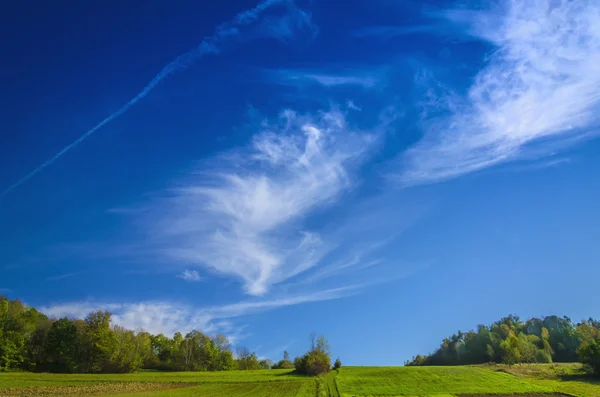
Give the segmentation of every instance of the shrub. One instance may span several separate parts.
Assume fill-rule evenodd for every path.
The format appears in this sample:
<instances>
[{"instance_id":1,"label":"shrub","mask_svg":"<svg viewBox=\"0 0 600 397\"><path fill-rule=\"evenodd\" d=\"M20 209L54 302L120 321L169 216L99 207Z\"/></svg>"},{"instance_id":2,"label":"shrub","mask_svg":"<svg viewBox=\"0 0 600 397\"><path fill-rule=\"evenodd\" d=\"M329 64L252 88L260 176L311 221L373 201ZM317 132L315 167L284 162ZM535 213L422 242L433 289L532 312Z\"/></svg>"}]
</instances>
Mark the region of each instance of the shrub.
<instances>
[{"instance_id":1,"label":"shrub","mask_svg":"<svg viewBox=\"0 0 600 397\"><path fill-rule=\"evenodd\" d=\"M552 359L545 351L541 350L537 350L536 355L536 362L539 363L552 363Z\"/></svg>"},{"instance_id":2,"label":"shrub","mask_svg":"<svg viewBox=\"0 0 600 397\"><path fill-rule=\"evenodd\" d=\"M329 355L325 352L317 350L313 350L298 358L297 357L294 363L296 371L299 373L314 376L325 373L329 371L331 367L331 361Z\"/></svg>"},{"instance_id":3,"label":"shrub","mask_svg":"<svg viewBox=\"0 0 600 397\"><path fill-rule=\"evenodd\" d=\"M302 356L295 359L294 364L297 373L314 376L328 372L331 368L331 361L328 342L323 336L321 336L315 340L314 336L311 350Z\"/></svg>"},{"instance_id":4,"label":"shrub","mask_svg":"<svg viewBox=\"0 0 600 397\"><path fill-rule=\"evenodd\" d=\"M339 369L342 365L342 364L339 358L336 358L335 362L334 363L333 369L335 370Z\"/></svg>"},{"instance_id":5,"label":"shrub","mask_svg":"<svg viewBox=\"0 0 600 397\"><path fill-rule=\"evenodd\" d=\"M577 349L577 353L581 362L594 374L600 376L600 338L597 337L596 340L592 339L584 343Z\"/></svg>"},{"instance_id":6,"label":"shrub","mask_svg":"<svg viewBox=\"0 0 600 397\"><path fill-rule=\"evenodd\" d=\"M295 368L294 364L291 361L287 360L283 359L285 360L281 360L272 367L274 369L291 369Z\"/></svg>"}]
</instances>

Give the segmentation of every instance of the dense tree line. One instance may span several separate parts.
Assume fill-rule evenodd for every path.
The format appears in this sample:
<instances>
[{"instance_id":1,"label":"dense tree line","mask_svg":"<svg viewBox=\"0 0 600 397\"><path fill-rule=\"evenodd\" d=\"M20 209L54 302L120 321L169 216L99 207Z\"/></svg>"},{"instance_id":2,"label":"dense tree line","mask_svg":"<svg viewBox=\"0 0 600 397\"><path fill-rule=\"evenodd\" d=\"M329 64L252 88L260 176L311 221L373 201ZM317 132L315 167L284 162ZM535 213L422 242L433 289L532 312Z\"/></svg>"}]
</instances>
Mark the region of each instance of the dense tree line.
<instances>
[{"instance_id":1,"label":"dense tree line","mask_svg":"<svg viewBox=\"0 0 600 397\"><path fill-rule=\"evenodd\" d=\"M50 319L35 309L27 306L17 300L9 300L0 295L0 371L14 370L37 371L69 373L117 372L131 372L142 368L178 371L221 371L237 369L244 370L270 368L273 364L268 360L259 360L256 354L243 347L237 347L235 357L230 343L224 335L209 336L195 330L184 335L177 333L172 337L132 331L119 326L111 326L111 314L104 311L91 312L85 319Z\"/></svg>"},{"instance_id":2,"label":"dense tree line","mask_svg":"<svg viewBox=\"0 0 600 397\"><path fill-rule=\"evenodd\" d=\"M527 321L522 321L515 314L501 319L489 326L479 325L476 330L458 333L444 339L440 347L432 354L423 356L417 355L406 365L453 365L486 363L490 362L511 364L516 363L540 363L581 361L592 366L595 359L599 361L598 367L600 371L600 322L591 318L576 324L567 317L548 316L543 318L533 318Z\"/></svg>"}]
</instances>

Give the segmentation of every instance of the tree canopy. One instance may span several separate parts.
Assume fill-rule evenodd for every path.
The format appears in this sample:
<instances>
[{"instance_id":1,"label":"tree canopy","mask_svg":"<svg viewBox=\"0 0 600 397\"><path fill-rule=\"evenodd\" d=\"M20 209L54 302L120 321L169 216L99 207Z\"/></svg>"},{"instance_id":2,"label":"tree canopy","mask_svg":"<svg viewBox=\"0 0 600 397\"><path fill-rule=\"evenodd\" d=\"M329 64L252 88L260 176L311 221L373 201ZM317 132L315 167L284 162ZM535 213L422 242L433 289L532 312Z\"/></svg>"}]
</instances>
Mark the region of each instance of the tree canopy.
<instances>
[{"instance_id":1,"label":"tree canopy","mask_svg":"<svg viewBox=\"0 0 600 397\"><path fill-rule=\"evenodd\" d=\"M491 362L512 364L517 363L535 363L566 362L583 361L582 352L587 357L592 357L587 361L593 361L595 344L600 334L600 322L590 318L579 323L575 324L567 317L549 316L542 318L532 318L524 322L517 315L509 315L488 326L484 325L479 325L476 330L465 332L460 331L443 340L439 348L431 354L423 356L418 355L405 364L410 365L448 365L477 364Z\"/></svg>"}]
</instances>

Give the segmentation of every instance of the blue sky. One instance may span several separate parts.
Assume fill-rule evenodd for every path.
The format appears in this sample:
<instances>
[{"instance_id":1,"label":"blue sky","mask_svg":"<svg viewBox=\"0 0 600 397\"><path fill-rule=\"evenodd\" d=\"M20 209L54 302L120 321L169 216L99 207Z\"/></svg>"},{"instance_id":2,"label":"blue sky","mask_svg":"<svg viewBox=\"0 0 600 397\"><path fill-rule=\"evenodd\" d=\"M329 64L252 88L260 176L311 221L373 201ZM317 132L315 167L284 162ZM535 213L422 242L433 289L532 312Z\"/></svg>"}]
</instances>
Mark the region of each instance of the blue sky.
<instances>
[{"instance_id":1,"label":"blue sky","mask_svg":"<svg viewBox=\"0 0 600 397\"><path fill-rule=\"evenodd\" d=\"M76 3L62 10L46 4L32 10L16 3L0 17L3 93L0 100L0 293L38 307L53 316L81 316L98 307L112 311L116 324L168 334L198 328L210 334L221 332L265 358L279 359L286 348L294 356L306 350L312 330L327 335L335 355L352 365L399 365L414 354L431 352L444 336L515 312L523 317L559 314L577 319L598 315L600 210L600 142L596 140L599 118L600 6L593 1L479 2L295 2L273 1L202 2L143 2L127 8L120 2Z\"/></svg>"}]
</instances>

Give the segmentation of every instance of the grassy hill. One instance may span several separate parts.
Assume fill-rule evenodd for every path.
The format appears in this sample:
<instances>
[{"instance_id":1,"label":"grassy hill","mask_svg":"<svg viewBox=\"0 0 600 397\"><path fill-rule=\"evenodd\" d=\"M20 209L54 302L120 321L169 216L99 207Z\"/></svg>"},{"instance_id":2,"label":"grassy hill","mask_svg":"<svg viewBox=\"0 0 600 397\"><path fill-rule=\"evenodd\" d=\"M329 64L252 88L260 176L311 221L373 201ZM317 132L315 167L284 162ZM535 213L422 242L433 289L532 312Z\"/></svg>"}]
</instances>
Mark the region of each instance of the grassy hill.
<instances>
[{"instance_id":1,"label":"grassy hill","mask_svg":"<svg viewBox=\"0 0 600 397\"><path fill-rule=\"evenodd\" d=\"M578 397L600 397L600 382L584 377L578 364L549 364L545 365L489 366L433 367L344 367L323 377L313 378L294 375L290 370L236 371L218 372L160 372L146 371L130 374L56 374L0 373L0 397L17 397L42 396L47 397L70 396L75 397L94 396L117 397L259 397L399 397L510 396L528 397L566 395Z\"/></svg>"},{"instance_id":2,"label":"grassy hill","mask_svg":"<svg viewBox=\"0 0 600 397\"><path fill-rule=\"evenodd\" d=\"M419 396L444 394L445 395L470 394L517 393L552 392L550 388L525 381L511 374L491 371L485 368L473 367L347 367L341 369L336 379L342 397L361 396L395 396L402 395Z\"/></svg>"}]
</instances>

